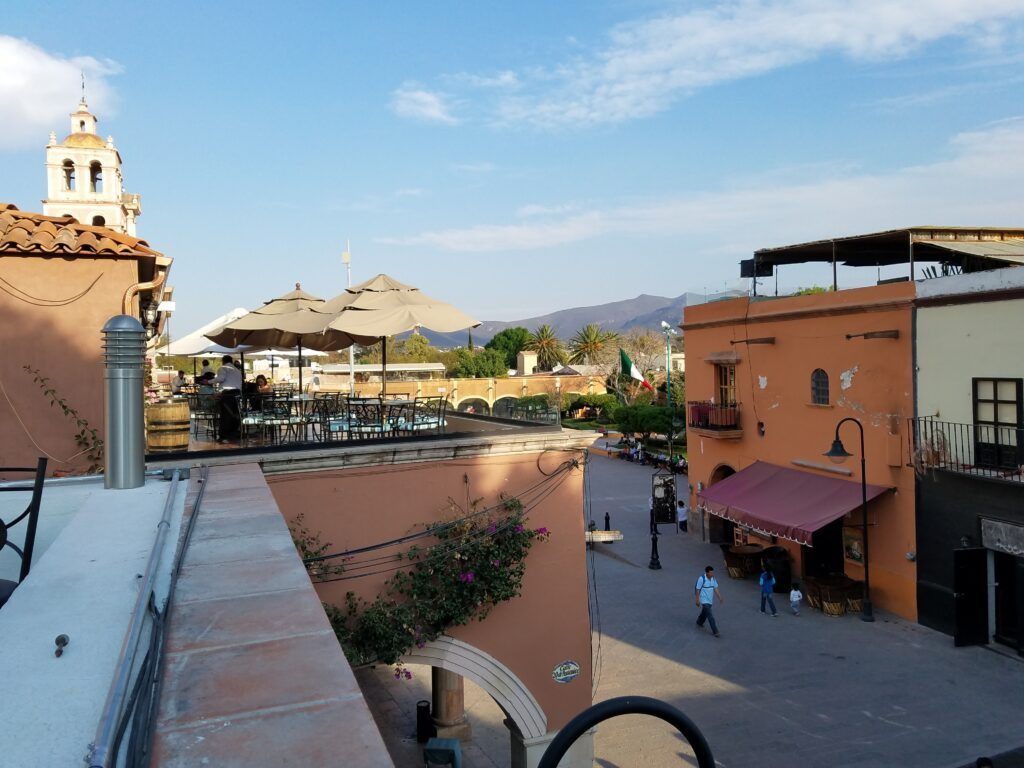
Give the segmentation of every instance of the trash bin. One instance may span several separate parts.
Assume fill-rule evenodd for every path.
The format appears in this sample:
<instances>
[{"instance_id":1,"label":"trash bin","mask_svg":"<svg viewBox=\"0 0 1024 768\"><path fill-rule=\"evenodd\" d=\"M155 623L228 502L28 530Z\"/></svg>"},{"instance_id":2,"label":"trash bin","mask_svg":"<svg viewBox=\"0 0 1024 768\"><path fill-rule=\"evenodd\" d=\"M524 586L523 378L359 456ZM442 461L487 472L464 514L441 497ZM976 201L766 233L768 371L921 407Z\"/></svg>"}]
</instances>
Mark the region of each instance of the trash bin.
<instances>
[{"instance_id":1,"label":"trash bin","mask_svg":"<svg viewBox=\"0 0 1024 768\"><path fill-rule=\"evenodd\" d=\"M426 700L419 700L416 706L416 734L417 742L424 743L434 736L435 731L431 716L430 707L430 702Z\"/></svg>"},{"instance_id":2,"label":"trash bin","mask_svg":"<svg viewBox=\"0 0 1024 768\"><path fill-rule=\"evenodd\" d=\"M770 568L775 577L774 592L780 594L788 593L791 589L792 583L791 561L788 551L782 546L773 546L765 549L761 555L765 565Z\"/></svg>"}]
</instances>

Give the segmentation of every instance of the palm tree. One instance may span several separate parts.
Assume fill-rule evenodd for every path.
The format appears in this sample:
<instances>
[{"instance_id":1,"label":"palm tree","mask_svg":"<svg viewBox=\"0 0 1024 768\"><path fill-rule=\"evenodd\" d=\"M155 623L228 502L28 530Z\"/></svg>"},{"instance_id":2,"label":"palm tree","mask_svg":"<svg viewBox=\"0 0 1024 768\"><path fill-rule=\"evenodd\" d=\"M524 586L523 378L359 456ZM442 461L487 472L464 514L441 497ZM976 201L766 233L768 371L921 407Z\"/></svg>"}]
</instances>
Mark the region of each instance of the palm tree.
<instances>
[{"instance_id":1,"label":"palm tree","mask_svg":"<svg viewBox=\"0 0 1024 768\"><path fill-rule=\"evenodd\" d=\"M569 346L572 354L569 358L570 364L589 364L600 359L602 355L606 350L618 342L618 333L604 330L597 324L588 324L579 330L571 340Z\"/></svg>"},{"instance_id":2,"label":"palm tree","mask_svg":"<svg viewBox=\"0 0 1024 768\"><path fill-rule=\"evenodd\" d=\"M530 334L527 344L525 348L536 352L538 357L538 369L550 371L557 364L565 363L566 355L561 342L550 325L544 324L534 332Z\"/></svg>"}]
</instances>

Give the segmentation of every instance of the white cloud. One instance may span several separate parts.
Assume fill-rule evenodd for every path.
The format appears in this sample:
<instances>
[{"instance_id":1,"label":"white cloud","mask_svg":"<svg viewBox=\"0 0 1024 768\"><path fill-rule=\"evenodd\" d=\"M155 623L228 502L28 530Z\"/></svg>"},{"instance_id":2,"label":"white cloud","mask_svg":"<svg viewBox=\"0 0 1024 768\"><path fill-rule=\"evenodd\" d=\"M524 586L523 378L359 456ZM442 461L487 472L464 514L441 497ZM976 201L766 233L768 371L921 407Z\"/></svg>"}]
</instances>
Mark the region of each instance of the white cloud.
<instances>
[{"instance_id":1,"label":"white cloud","mask_svg":"<svg viewBox=\"0 0 1024 768\"><path fill-rule=\"evenodd\" d=\"M441 93L427 90L412 82L406 82L394 92L391 105L394 112L399 116L419 121L453 125L457 124L458 120L452 115L445 95Z\"/></svg>"},{"instance_id":2,"label":"white cloud","mask_svg":"<svg viewBox=\"0 0 1024 768\"><path fill-rule=\"evenodd\" d=\"M1024 5L1018 0L730 0L705 8L619 25L611 30L607 47L595 55L582 55L546 73L527 73L530 88L499 100L496 121L505 124L524 123L542 127L581 126L621 122L652 115L668 108L676 99L701 89L835 54L866 60L903 58L931 42L960 38L988 53L1010 40L1024 18Z\"/></svg>"},{"instance_id":3,"label":"white cloud","mask_svg":"<svg viewBox=\"0 0 1024 768\"><path fill-rule=\"evenodd\" d=\"M529 204L522 206L516 210L516 216L522 218L559 215L580 210L580 206L574 203L566 203L568 204L550 205Z\"/></svg>"},{"instance_id":4,"label":"white cloud","mask_svg":"<svg viewBox=\"0 0 1024 768\"><path fill-rule=\"evenodd\" d=\"M93 112L105 117L112 113L113 92L106 79L122 70L115 62L84 56L67 58L50 53L24 39L0 35L0 126L0 149L14 149L44 146L50 131L55 131L62 137L69 129L68 115L73 111L81 95L81 73L85 74L88 103Z\"/></svg>"},{"instance_id":5,"label":"white cloud","mask_svg":"<svg viewBox=\"0 0 1024 768\"><path fill-rule=\"evenodd\" d=\"M569 245L608 236L652 237L699 237L702 254L720 253L735 244L734 256L744 258L757 247L913 225L1019 226L1023 199L1018 180L1024 175L1024 117L1018 117L955 136L950 142L950 158L934 163L903 168L887 174L842 173L838 164L831 175L815 175L800 182L753 184L745 188L635 205L581 210L570 215L516 224L489 224L429 231L410 236L381 238L379 242L395 245L428 246L444 251L473 253L526 251ZM738 233L750 233L745 243Z\"/></svg>"}]
</instances>

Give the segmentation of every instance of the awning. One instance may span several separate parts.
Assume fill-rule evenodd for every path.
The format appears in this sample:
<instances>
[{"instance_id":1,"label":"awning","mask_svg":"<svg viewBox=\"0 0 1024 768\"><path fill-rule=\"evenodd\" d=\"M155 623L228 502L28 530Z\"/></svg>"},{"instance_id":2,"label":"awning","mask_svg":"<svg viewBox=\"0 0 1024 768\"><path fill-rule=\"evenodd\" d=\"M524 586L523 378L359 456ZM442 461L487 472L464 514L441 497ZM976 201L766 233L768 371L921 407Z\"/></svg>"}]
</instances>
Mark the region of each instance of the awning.
<instances>
[{"instance_id":1,"label":"awning","mask_svg":"<svg viewBox=\"0 0 1024 768\"><path fill-rule=\"evenodd\" d=\"M810 546L813 533L833 521L858 508L862 502L861 483L823 476L759 461L698 493L698 498L711 513L749 527L764 534L784 538ZM868 484L867 497L869 501L892 489Z\"/></svg>"}]
</instances>

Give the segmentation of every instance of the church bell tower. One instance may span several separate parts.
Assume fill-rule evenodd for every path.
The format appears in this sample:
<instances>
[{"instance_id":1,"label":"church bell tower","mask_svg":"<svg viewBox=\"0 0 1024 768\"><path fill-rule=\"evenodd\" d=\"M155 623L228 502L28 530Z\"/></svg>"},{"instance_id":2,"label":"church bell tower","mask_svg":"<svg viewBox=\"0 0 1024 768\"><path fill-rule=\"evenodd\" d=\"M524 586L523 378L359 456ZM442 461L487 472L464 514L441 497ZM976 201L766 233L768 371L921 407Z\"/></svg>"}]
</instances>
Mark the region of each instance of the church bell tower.
<instances>
[{"instance_id":1,"label":"church bell tower","mask_svg":"<svg viewBox=\"0 0 1024 768\"><path fill-rule=\"evenodd\" d=\"M101 226L132 236L136 235L135 220L141 213L141 195L124 193L120 156L110 135L105 141L97 134L97 118L90 113L84 94L76 110L71 115L71 132L61 143L57 142L55 133L51 132L49 142L46 148L47 196L43 201L43 213L52 216L72 216L83 224Z\"/></svg>"}]
</instances>

